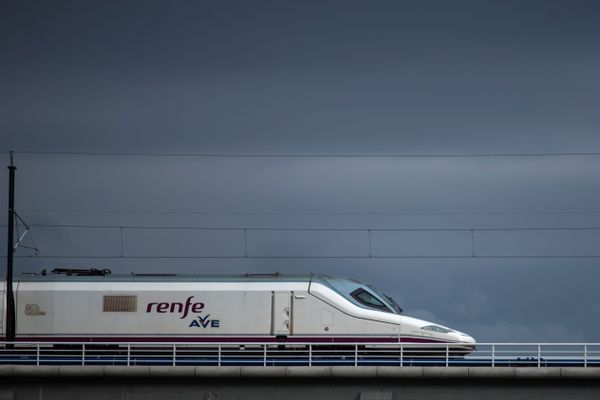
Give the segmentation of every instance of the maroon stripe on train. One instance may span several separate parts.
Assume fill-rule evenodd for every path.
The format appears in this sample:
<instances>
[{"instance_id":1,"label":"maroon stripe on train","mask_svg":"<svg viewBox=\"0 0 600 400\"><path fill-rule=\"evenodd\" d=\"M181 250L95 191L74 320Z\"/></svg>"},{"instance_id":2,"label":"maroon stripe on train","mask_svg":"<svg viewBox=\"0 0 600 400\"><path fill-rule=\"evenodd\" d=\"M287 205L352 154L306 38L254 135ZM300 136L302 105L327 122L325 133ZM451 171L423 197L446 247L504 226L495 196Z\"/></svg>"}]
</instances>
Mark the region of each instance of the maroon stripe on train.
<instances>
[{"instance_id":1,"label":"maroon stripe on train","mask_svg":"<svg viewBox=\"0 0 600 400\"><path fill-rule=\"evenodd\" d=\"M395 338L389 337L288 337L284 339L279 339L275 337L17 337L14 341L21 342L128 342L138 342L142 343L155 342L175 343L180 342L211 343L223 342L242 343L258 343L267 342L280 343L284 342L291 343L300 343L304 342L317 343L425 343L447 343L441 340L424 338L408 337ZM0 340L5 340L1 336Z\"/></svg>"}]
</instances>

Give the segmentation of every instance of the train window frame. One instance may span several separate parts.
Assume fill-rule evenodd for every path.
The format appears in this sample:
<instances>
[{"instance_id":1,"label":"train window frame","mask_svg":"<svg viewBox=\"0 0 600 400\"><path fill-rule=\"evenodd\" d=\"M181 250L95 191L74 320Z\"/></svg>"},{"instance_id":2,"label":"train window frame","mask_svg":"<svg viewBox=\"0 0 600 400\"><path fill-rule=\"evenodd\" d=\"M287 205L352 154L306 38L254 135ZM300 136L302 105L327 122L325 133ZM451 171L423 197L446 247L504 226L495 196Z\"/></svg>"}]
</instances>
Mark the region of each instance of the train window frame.
<instances>
[{"instance_id":1,"label":"train window frame","mask_svg":"<svg viewBox=\"0 0 600 400\"><path fill-rule=\"evenodd\" d=\"M392 312L399 315L403 313L403 310L393 298L384 293L380 291L376 288L371 285L367 284L364 284L377 296L375 297L379 296L377 300L384 300L383 302L387 307L392 309Z\"/></svg>"},{"instance_id":2,"label":"train window frame","mask_svg":"<svg viewBox=\"0 0 600 400\"><path fill-rule=\"evenodd\" d=\"M336 278L324 275L317 278L319 283L322 283L345 299L358 307L385 312L397 315L401 315L403 311L394 300L395 306L390 299L388 302L388 297L372 286L364 282L355 279L341 278ZM373 295L387 307L386 309L382 309L374 308L365 304L352 296L351 293L360 288L369 292Z\"/></svg>"},{"instance_id":3,"label":"train window frame","mask_svg":"<svg viewBox=\"0 0 600 400\"><path fill-rule=\"evenodd\" d=\"M390 313L394 313L384 302L377 298L374 294L363 288L359 287L350 293L349 295L365 307L379 311L389 312ZM365 293L370 296L370 298L375 300L378 304L371 303L364 299L359 296Z\"/></svg>"}]
</instances>

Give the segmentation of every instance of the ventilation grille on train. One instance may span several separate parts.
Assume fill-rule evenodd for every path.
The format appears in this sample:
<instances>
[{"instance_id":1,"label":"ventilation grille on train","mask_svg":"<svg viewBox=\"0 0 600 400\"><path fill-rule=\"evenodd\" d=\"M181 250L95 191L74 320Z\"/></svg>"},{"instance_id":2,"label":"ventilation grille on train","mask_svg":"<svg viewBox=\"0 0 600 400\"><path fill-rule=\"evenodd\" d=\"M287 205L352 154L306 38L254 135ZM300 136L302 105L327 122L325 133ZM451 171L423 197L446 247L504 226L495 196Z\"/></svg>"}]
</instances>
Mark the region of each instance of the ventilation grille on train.
<instances>
[{"instance_id":1,"label":"ventilation grille on train","mask_svg":"<svg viewBox=\"0 0 600 400\"><path fill-rule=\"evenodd\" d=\"M103 312L137 312L137 296L133 295L105 295L103 299Z\"/></svg>"}]
</instances>

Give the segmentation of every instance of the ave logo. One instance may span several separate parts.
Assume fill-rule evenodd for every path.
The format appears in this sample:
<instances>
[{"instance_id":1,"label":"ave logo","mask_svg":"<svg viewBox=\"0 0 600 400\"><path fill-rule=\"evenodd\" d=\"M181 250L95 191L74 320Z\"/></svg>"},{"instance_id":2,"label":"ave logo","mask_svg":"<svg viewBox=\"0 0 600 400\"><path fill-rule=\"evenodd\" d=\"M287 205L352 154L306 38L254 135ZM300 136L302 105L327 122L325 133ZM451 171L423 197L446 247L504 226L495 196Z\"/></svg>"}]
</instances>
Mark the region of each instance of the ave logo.
<instances>
[{"instance_id":1,"label":"ave logo","mask_svg":"<svg viewBox=\"0 0 600 400\"><path fill-rule=\"evenodd\" d=\"M217 320L213 319L213 320L209 319L210 315L211 314L207 314L207 315L203 317L199 315L197 316L197 320L192 320L189 326L190 327L206 328L210 326L212 328L219 328L220 324L220 320Z\"/></svg>"}]
</instances>

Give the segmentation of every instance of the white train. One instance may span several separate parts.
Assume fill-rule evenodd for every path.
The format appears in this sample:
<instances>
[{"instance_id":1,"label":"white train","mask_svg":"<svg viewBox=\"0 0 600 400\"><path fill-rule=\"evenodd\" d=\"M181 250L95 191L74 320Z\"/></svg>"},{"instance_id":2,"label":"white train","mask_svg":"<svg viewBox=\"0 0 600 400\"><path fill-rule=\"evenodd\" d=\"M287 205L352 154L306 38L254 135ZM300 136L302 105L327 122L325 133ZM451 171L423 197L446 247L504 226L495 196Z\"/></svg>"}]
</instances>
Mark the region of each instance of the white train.
<instances>
[{"instance_id":1,"label":"white train","mask_svg":"<svg viewBox=\"0 0 600 400\"><path fill-rule=\"evenodd\" d=\"M13 284L16 307L16 341L155 342L273 342L290 344L302 342L321 343L342 342L396 343L400 342L433 343L464 343L467 349L473 349L475 340L467 334L430 322L404 315L393 299L365 283L353 279L337 278L324 275L290 276L275 274L231 276L195 276L134 274L121 276L91 271L62 270L57 273L38 275L22 275ZM1 332L5 332L6 322L3 318ZM0 288L4 297L6 286L5 282Z\"/></svg>"}]
</instances>

